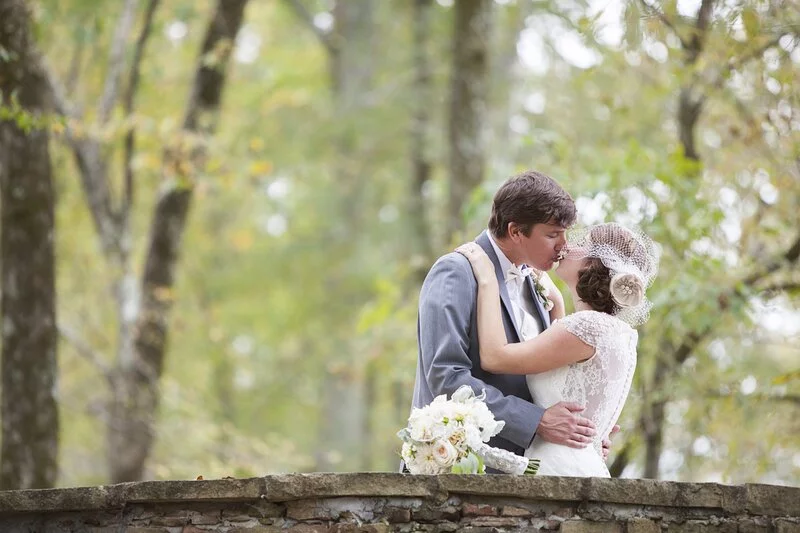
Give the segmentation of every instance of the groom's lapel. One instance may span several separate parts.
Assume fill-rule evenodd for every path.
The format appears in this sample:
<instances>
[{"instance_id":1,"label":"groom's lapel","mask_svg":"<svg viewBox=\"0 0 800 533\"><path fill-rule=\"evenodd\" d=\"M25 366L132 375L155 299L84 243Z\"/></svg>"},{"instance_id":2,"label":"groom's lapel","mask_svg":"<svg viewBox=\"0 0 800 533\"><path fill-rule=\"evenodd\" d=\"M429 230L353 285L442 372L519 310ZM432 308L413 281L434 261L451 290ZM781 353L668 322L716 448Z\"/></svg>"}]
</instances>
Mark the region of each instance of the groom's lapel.
<instances>
[{"instance_id":1,"label":"groom's lapel","mask_svg":"<svg viewBox=\"0 0 800 533\"><path fill-rule=\"evenodd\" d=\"M517 336L517 339L521 339L520 330L516 322L516 318L513 310L507 290L505 280L505 276L501 269L499 260L490 241L486 230L477 237L476 241L483 249L487 254L491 260L494 266L496 275L498 281L500 297L505 311L510 321Z\"/></svg>"},{"instance_id":2,"label":"groom's lapel","mask_svg":"<svg viewBox=\"0 0 800 533\"><path fill-rule=\"evenodd\" d=\"M529 276L527 280L527 287L530 292L537 312L541 320L542 328L544 330L550 326L550 316L548 312L546 312L540 298L536 292L533 282L531 277Z\"/></svg>"}]
</instances>

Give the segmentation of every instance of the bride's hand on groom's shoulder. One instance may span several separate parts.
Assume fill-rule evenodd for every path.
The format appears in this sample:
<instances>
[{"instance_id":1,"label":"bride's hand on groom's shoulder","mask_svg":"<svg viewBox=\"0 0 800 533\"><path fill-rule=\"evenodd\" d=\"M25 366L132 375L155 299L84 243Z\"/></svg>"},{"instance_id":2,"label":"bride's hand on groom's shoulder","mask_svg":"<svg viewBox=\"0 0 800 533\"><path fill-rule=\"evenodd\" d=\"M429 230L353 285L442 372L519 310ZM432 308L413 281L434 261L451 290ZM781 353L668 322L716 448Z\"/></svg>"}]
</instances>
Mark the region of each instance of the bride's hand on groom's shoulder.
<instances>
[{"instance_id":1,"label":"bride's hand on groom's shoulder","mask_svg":"<svg viewBox=\"0 0 800 533\"><path fill-rule=\"evenodd\" d=\"M455 251L463 255L469 260L478 283L484 285L492 282L496 282L496 278L494 266L485 251L475 242L468 242L456 248Z\"/></svg>"}]
</instances>

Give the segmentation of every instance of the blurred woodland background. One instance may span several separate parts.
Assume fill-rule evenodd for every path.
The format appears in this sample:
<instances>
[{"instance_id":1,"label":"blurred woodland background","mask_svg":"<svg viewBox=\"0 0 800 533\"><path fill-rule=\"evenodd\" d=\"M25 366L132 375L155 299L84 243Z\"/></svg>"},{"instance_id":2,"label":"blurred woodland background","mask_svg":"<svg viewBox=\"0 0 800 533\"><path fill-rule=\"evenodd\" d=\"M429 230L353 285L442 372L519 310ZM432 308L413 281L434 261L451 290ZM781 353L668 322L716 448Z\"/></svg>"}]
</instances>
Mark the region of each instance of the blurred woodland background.
<instances>
[{"instance_id":1,"label":"blurred woodland background","mask_svg":"<svg viewBox=\"0 0 800 533\"><path fill-rule=\"evenodd\" d=\"M523 169L536 169L555 177L576 199L582 224L614 220L639 224L665 248L650 321L640 331L639 364L610 460L613 475L683 480L799 484L800 476L800 3L790 0L0 0L0 183L2 187L2 488L68 486L146 479L245 477L279 472L395 470L398 463L396 432L408 417L416 360L416 304L421 281L437 256L480 233L487 221L492 194L503 180Z\"/></svg>"}]
</instances>

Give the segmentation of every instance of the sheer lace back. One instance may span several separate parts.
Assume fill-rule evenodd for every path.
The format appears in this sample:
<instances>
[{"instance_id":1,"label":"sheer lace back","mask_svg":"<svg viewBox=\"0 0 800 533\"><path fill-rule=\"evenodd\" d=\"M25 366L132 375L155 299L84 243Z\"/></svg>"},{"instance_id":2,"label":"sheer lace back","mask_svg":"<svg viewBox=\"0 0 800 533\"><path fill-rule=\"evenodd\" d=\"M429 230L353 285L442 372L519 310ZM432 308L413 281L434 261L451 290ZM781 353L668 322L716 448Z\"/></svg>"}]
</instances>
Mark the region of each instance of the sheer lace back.
<instances>
[{"instance_id":1,"label":"sheer lace back","mask_svg":"<svg viewBox=\"0 0 800 533\"><path fill-rule=\"evenodd\" d=\"M599 454L602 450L601 444L620 415L629 391L636 363L637 332L622 320L607 314L594 311L581 311L565 317L557 322L588 345L595 347L595 354L590 359L548 372L527 377L535 403L544 407L548 407L560 401L574 402L587 406L582 415L590 419L596 425L597 435L592 445Z\"/></svg>"}]
</instances>

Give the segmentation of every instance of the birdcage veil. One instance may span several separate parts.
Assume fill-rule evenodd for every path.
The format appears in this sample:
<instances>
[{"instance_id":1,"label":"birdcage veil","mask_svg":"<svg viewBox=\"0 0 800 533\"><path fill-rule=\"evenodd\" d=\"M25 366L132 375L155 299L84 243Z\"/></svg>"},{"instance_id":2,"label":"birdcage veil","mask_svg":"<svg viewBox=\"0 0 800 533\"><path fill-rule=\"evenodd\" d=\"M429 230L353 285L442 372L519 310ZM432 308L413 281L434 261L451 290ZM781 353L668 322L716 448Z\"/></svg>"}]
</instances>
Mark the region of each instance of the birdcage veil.
<instances>
[{"instance_id":1,"label":"birdcage veil","mask_svg":"<svg viewBox=\"0 0 800 533\"><path fill-rule=\"evenodd\" d=\"M651 286L656 276L661 252L660 246L639 229L626 227L616 223L606 223L569 230L566 258L579 259L590 257L598 258L611 271L610 290L613 299L619 309L615 316L636 327L647 321L652 304L646 296L646 289Z\"/></svg>"}]
</instances>

